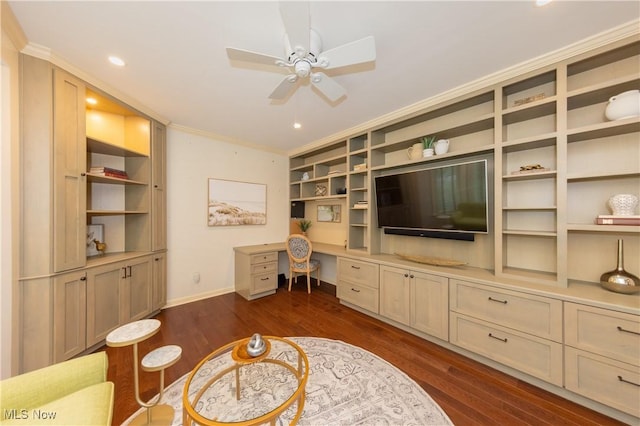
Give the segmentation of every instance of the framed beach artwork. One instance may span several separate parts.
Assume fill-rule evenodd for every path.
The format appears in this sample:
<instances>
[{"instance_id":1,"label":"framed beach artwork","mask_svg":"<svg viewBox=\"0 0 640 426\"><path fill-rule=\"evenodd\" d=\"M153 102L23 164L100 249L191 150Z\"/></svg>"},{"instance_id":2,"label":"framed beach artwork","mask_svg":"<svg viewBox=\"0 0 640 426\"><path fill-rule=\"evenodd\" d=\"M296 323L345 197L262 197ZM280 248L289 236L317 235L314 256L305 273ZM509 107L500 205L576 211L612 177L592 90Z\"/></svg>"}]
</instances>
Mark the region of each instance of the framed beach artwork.
<instances>
[{"instance_id":1,"label":"framed beach artwork","mask_svg":"<svg viewBox=\"0 0 640 426\"><path fill-rule=\"evenodd\" d=\"M266 224L266 184L250 183L219 179L208 178L208 226L258 225L262 225Z\"/></svg>"}]
</instances>

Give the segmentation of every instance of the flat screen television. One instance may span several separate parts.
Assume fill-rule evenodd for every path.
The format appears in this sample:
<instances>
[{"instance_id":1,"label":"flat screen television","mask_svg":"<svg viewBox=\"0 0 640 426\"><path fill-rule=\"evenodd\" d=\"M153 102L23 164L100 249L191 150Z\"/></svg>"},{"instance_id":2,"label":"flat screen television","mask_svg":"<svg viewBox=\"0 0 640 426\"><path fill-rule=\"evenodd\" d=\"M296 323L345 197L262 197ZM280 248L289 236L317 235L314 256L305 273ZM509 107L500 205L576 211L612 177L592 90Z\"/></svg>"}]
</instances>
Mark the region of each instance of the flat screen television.
<instances>
[{"instance_id":1,"label":"flat screen television","mask_svg":"<svg viewBox=\"0 0 640 426\"><path fill-rule=\"evenodd\" d=\"M473 241L475 233L488 233L487 159L483 159L418 170L394 173L375 177L375 190L378 226L384 229L385 233L441 238L448 238Z\"/></svg>"}]
</instances>

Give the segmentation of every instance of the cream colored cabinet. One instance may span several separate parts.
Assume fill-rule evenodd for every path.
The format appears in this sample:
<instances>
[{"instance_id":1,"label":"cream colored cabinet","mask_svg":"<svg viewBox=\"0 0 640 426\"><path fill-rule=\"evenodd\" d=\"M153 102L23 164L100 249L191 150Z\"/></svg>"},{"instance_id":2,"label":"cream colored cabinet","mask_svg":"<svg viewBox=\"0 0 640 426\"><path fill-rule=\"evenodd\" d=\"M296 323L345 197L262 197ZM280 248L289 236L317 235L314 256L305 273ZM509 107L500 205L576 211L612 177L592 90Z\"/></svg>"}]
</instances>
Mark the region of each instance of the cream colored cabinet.
<instances>
[{"instance_id":1,"label":"cream colored cabinet","mask_svg":"<svg viewBox=\"0 0 640 426\"><path fill-rule=\"evenodd\" d=\"M389 266L380 266L380 315L409 326L417 330L434 336L444 340L448 340L448 278Z\"/></svg>"},{"instance_id":2,"label":"cream colored cabinet","mask_svg":"<svg viewBox=\"0 0 640 426\"><path fill-rule=\"evenodd\" d=\"M151 310L156 311L165 306L167 299L166 283L167 265L166 253L156 253L153 255L152 276L152 297Z\"/></svg>"},{"instance_id":3,"label":"cream colored cabinet","mask_svg":"<svg viewBox=\"0 0 640 426\"><path fill-rule=\"evenodd\" d=\"M152 312L152 257L148 256L129 260L122 266L123 274L123 278L121 282L124 298L120 302L124 308L122 312L126 315L121 320L122 324L141 319Z\"/></svg>"},{"instance_id":4,"label":"cream colored cabinet","mask_svg":"<svg viewBox=\"0 0 640 426\"><path fill-rule=\"evenodd\" d=\"M122 264L116 263L91 268L87 270L87 286L86 290L87 306L87 346L89 347L98 343L104 340L109 332L116 328L121 324L122 310L121 299L125 296L121 296L122 289L120 283L126 274Z\"/></svg>"},{"instance_id":5,"label":"cream colored cabinet","mask_svg":"<svg viewBox=\"0 0 640 426\"><path fill-rule=\"evenodd\" d=\"M156 121L152 121L151 136L151 182L152 186L151 191L151 226L152 230L151 235L151 251L166 250L167 246L166 207L166 128L163 124Z\"/></svg>"},{"instance_id":6,"label":"cream colored cabinet","mask_svg":"<svg viewBox=\"0 0 640 426\"><path fill-rule=\"evenodd\" d=\"M379 313L379 265L375 263L360 261L349 258L337 257L337 287L336 292L339 299L362 308L373 313Z\"/></svg>"},{"instance_id":7,"label":"cream colored cabinet","mask_svg":"<svg viewBox=\"0 0 640 426\"><path fill-rule=\"evenodd\" d=\"M20 182L23 206L21 214L21 242L20 275L26 277L64 271L85 266L85 199L86 195L85 160L85 86L83 82L45 61L28 56L21 55L21 130L21 167Z\"/></svg>"},{"instance_id":8,"label":"cream colored cabinet","mask_svg":"<svg viewBox=\"0 0 640 426\"><path fill-rule=\"evenodd\" d=\"M73 357L86 349L86 274L83 269L50 277L43 277L22 281L20 285L20 307L21 317L16 330L19 338L17 350L18 372L23 373L47 366Z\"/></svg>"},{"instance_id":9,"label":"cream colored cabinet","mask_svg":"<svg viewBox=\"0 0 640 426\"><path fill-rule=\"evenodd\" d=\"M589 306L565 302L565 363L566 367L565 378L565 385L567 389L586 397L605 404L640 418L640 343L640 316L627 314Z\"/></svg>"},{"instance_id":10,"label":"cream colored cabinet","mask_svg":"<svg viewBox=\"0 0 640 426\"><path fill-rule=\"evenodd\" d=\"M278 251L259 253L244 253L236 251L235 256L235 291L246 299L250 300L272 294L276 292L278 285L277 279L278 263Z\"/></svg>"},{"instance_id":11,"label":"cream colored cabinet","mask_svg":"<svg viewBox=\"0 0 640 426\"><path fill-rule=\"evenodd\" d=\"M450 283L450 342L463 348L558 386L563 385L562 302L559 300L496 288L475 283L452 279Z\"/></svg>"},{"instance_id":12,"label":"cream colored cabinet","mask_svg":"<svg viewBox=\"0 0 640 426\"><path fill-rule=\"evenodd\" d=\"M68 359L86 350L86 271L79 271L56 276L53 280L53 314L53 363L57 363Z\"/></svg>"},{"instance_id":13,"label":"cream colored cabinet","mask_svg":"<svg viewBox=\"0 0 640 426\"><path fill-rule=\"evenodd\" d=\"M151 303L152 257L146 256L87 269L87 348L104 340L109 332L121 325L142 318L151 313Z\"/></svg>"},{"instance_id":14,"label":"cream colored cabinet","mask_svg":"<svg viewBox=\"0 0 640 426\"><path fill-rule=\"evenodd\" d=\"M406 325L410 325L411 286L411 280L415 279L412 272L393 267L382 266L380 269L380 306L379 313L383 316Z\"/></svg>"}]
</instances>

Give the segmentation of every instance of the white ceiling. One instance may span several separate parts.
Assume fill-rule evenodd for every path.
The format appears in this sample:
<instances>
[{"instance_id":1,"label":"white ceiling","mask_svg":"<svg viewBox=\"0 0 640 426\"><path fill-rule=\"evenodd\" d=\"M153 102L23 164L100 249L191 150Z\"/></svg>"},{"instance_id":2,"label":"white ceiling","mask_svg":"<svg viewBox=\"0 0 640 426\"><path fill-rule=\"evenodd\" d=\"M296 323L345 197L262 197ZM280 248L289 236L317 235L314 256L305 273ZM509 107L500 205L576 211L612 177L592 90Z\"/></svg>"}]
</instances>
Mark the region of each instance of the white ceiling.
<instances>
[{"instance_id":1,"label":"white ceiling","mask_svg":"<svg viewBox=\"0 0 640 426\"><path fill-rule=\"evenodd\" d=\"M284 31L277 2L215 1L104 1L8 1L30 42L50 49L52 54L130 97L175 124L284 152L296 151L302 146L348 129L481 77L567 45L640 17L640 3L636 1L555 1L544 7L536 7L533 0L521 1L356 1L320 1L310 3L311 26L321 35L324 50L371 35L376 38L377 58L374 63L325 71L347 90L347 95L332 104L308 84L304 84L286 101L271 101L267 97L287 72L281 69L229 61L224 47L235 47L277 56L282 56ZM126 59L127 67L119 69L107 63L107 56L114 54ZM291 127L295 118L304 126L297 131Z\"/></svg>"}]
</instances>

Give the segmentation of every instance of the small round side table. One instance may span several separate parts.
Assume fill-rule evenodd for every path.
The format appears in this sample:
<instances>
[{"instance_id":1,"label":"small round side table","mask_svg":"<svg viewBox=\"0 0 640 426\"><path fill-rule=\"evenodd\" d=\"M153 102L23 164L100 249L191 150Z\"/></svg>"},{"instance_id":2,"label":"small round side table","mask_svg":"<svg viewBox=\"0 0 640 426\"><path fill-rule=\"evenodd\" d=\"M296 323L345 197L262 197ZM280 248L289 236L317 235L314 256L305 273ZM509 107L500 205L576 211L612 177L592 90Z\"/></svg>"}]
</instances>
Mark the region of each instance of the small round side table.
<instances>
[{"instance_id":1,"label":"small round side table","mask_svg":"<svg viewBox=\"0 0 640 426\"><path fill-rule=\"evenodd\" d=\"M121 347L133 345L134 379L134 392L137 403L142 407L148 408L151 406L141 400L139 395L138 358L138 343L147 339L157 333L160 327L160 321L155 319L145 319L126 324L115 329L108 334L106 338L106 344L111 347ZM131 424L143 424L149 420L149 415L143 412L132 420Z\"/></svg>"}]
</instances>

